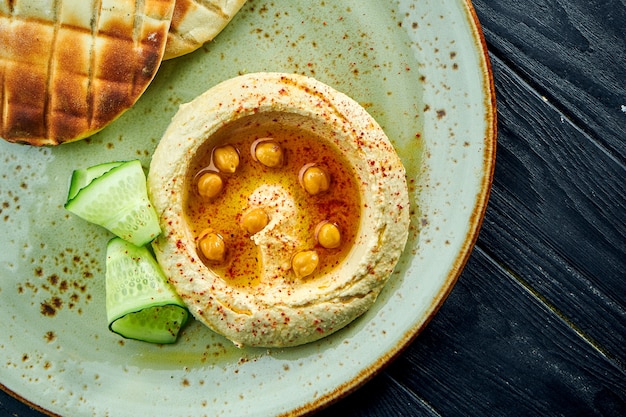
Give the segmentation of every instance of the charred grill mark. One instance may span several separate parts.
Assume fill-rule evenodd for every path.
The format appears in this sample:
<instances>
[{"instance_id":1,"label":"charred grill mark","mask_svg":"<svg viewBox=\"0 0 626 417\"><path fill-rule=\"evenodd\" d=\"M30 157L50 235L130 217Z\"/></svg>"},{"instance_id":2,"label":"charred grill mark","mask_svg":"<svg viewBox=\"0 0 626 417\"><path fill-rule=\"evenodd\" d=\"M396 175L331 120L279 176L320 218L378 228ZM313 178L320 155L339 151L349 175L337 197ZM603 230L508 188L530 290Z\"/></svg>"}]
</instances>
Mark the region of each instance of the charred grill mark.
<instances>
[{"instance_id":1,"label":"charred grill mark","mask_svg":"<svg viewBox=\"0 0 626 417\"><path fill-rule=\"evenodd\" d=\"M4 57L0 56L0 111L1 109L0 118L0 131L3 135L7 130L6 124L7 116L7 112L8 106L6 88L6 81L5 77L6 73Z\"/></svg>"},{"instance_id":2,"label":"charred grill mark","mask_svg":"<svg viewBox=\"0 0 626 417\"><path fill-rule=\"evenodd\" d=\"M191 6L191 2L183 1L176 1L176 3L172 19L171 26L170 30L178 33L177 29L179 25L184 18L189 12Z\"/></svg>"},{"instance_id":3,"label":"charred grill mark","mask_svg":"<svg viewBox=\"0 0 626 417\"><path fill-rule=\"evenodd\" d=\"M87 74L88 75L87 88L87 94L86 98L87 102L87 115L89 127L93 129L94 123L94 108L95 96L93 91L94 71L96 59L95 47L99 23L100 13L102 6L102 0L95 0L92 9L92 14L90 22L91 38L91 42L89 52L89 66Z\"/></svg>"},{"instance_id":4,"label":"charred grill mark","mask_svg":"<svg viewBox=\"0 0 626 417\"><path fill-rule=\"evenodd\" d=\"M144 0L137 0L135 3L135 13L133 25L133 34L132 38L135 45L140 41L141 37L141 29L143 25L145 18L145 7Z\"/></svg>"},{"instance_id":5,"label":"charred grill mark","mask_svg":"<svg viewBox=\"0 0 626 417\"><path fill-rule=\"evenodd\" d=\"M53 31L51 46L49 53L46 72L48 76L44 95L45 99L43 106L43 125L42 129L45 133L46 137L50 138L56 141L56 138L51 133L51 118L54 117L52 110L53 108L51 102L53 98L51 92L53 88L53 84L55 77L55 70L54 63L56 56L56 46L59 30L62 23L60 17L60 11L63 1L61 0L54 0L51 6L52 13Z\"/></svg>"},{"instance_id":6,"label":"charred grill mark","mask_svg":"<svg viewBox=\"0 0 626 417\"><path fill-rule=\"evenodd\" d=\"M8 14L9 14L13 15L14 13L15 5L15 1L17 0L7 0L6 4L8 7L8 11L7 9Z\"/></svg>"},{"instance_id":7,"label":"charred grill mark","mask_svg":"<svg viewBox=\"0 0 626 417\"><path fill-rule=\"evenodd\" d=\"M144 0L137 0L135 3L135 13L133 25L132 43L135 48L141 48L143 55L143 49L141 44L143 29L145 25L146 15ZM138 85L143 83L138 82L137 77L137 73L138 69L135 65L135 71L132 72L131 87L131 91L136 95L136 90ZM143 57L139 57L139 61L140 59Z\"/></svg>"},{"instance_id":8,"label":"charred grill mark","mask_svg":"<svg viewBox=\"0 0 626 417\"><path fill-rule=\"evenodd\" d=\"M206 0L197 0L197 4L206 9L211 11L219 16L223 19L226 20L230 19L230 16L218 5L217 5L210 1Z\"/></svg>"},{"instance_id":9,"label":"charred grill mark","mask_svg":"<svg viewBox=\"0 0 626 417\"><path fill-rule=\"evenodd\" d=\"M179 31L178 27L188 13L194 13L191 11L192 5L195 5L205 9L225 20L230 20L231 16L227 13L226 13L222 7L208 0L191 0L189 1L177 1L171 23L170 32L181 38L182 39L194 43L197 41L189 38L191 37L184 32Z\"/></svg>"}]
</instances>

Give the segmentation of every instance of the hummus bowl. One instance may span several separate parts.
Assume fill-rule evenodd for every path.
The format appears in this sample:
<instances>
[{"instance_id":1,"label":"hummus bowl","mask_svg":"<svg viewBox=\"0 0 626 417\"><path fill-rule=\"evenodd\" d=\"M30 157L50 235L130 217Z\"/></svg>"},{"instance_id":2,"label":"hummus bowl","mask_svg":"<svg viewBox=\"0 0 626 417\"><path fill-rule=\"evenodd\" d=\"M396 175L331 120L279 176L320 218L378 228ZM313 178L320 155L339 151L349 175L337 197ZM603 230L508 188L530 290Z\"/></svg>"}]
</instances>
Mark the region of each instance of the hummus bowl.
<instances>
[{"instance_id":1,"label":"hummus bowl","mask_svg":"<svg viewBox=\"0 0 626 417\"><path fill-rule=\"evenodd\" d=\"M347 395L374 376L407 347L434 316L453 287L471 253L486 208L495 161L496 135L495 93L487 52L475 13L468 0L433 0L411 1L351 0L327 2L249 0L215 40L189 55L163 62L150 86L132 109L92 138L50 149L19 146L0 141L0 210L0 232L5 238L0 256L0 356L3 360L0 376L0 408L22 416L25 402L46 415L85 417L98 416L296 416L311 413ZM104 282L105 245L112 235L65 212L66 188L73 170L115 160L139 159L147 170L155 149L182 103L187 103L222 82L248 73L283 72L308 75L352 97L375 119L393 145L405 168L411 213L406 247L373 306L340 330L311 343L293 347L238 347L197 320L185 325L176 344L166 346L121 339L107 329ZM380 404L394 403L381 392Z\"/></svg>"},{"instance_id":2,"label":"hummus bowl","mask_svg":"<svg viewBox=\"0 0 626 417\"><path fill-rule=\"evenodd\" d=\"M153 154L148 179L148 190L163 231L153 244L156 256L169 279L197 319L240 346L273 347L295 346L322 338L344 327L371 307L392 272L407 241L410 207L404 167L381 127L358 103L334 89L310 77L294 74L264 72L248 74L224 81L184 106L178 111ZM217 259L236 265L228 268L208 262L198 248L203 229L234 253L226 259ZM325 223L338 224L345 231L354 230L350 238L327 249L314 240L317 226ZM198 173L205 172L220 182L220 188L206 198L197 195ZM238 217L245 222L251 208L266 218L262 225L249 233L228 220ZM270 142L280 157L268 167L255 156L262 149L257 146ZM303 277L296 266L298 257L315 256L314 272ZM315 177L304 176L314 167L326 178L324 190L310 189ZM229 149L236 161L227 160L223 150ZM326 259L331 259L332 265L321 267Z\"/></svg>"}]
</instances>

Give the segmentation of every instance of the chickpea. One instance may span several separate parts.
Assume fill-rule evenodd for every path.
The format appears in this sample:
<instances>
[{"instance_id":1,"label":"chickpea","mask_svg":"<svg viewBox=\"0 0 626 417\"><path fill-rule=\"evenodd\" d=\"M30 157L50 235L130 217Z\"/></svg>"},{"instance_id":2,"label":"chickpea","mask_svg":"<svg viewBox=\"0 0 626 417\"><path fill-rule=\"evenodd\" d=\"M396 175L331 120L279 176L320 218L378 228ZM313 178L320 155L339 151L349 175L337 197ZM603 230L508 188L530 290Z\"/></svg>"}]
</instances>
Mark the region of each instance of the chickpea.
<instances>
[{"instance_id":1,"label":"chickpea","mask_svg":"<svg viewBox=\"0 0 626 417\"><path fill-rule=\"evenodd\" d=\"M198 245L200 250L202 254L207 260L215 262L221 262L225 259L226 248L225 243L222 237L218 234L214 232L210 231L205 231L201 234Z\"/></svg>"},{"instance_id":2,"label":"chickpea","mask_svg":"<svg viewBox=\"0 0 626 417\"><path fill-rule=\"evenodd\" d=\"M215 148L213 152L213 162L215 166L219 171L229 173L234 173L237 169L239 165L240 160L238 151L234 146L230 145L226 145L221 147Z\"/></svg>"},{"instance_id":3,"label":"chickpea","mask_svg":"<svg viewBox=\"0 0 626 417\"><path fill-rule=\"evenodd\" d=\"M262 230L269 222L269 217L265 211L261 208L255 208L246 212L242 217L240 222L243 229L252 235Z\"/></svg>"},{"instance_id":4,"label":"chickpea","mask_svg":"<svg viewBox=\"0 0 626 417\"><path fill-rule=\"evenodd\" d=\"M339 247L341 243L341 235L338 227L336 224L328 222L322 222L318 227L316 231L316 237L319 244L323 247L329 249L333 249Z\"/></svg>"},{"instance_id":5,"label":"chickpea","mask_svg":"<svg viewBox=\"0 0 626 417\"><path fill-rule=\"evenodd\" d=\"M329 189L330 185L330 178L327 172L323 169L315 165L304 168L302 173L300 182L306 192L312 195L316 195L325 192Z\"/></svg>"},{"instance_id":6,"label":"chickpea","mask_svg":"<svg viewBox=\"0 0 626 417\"><path fill-rule=\"evenodd\" d=\"M208 172L201 175L199 179L197 184L198 192L202 197L210 199L216 197L223 189L224 184L222 178L218 173L212 172Z\"/></svg>"},{"instance_id":7,"label":"chickpea","mask_svg":"<svg viewBox=\"0 0 626 417\"><path fill-rule=\"evenodd\" d=\"M266 141L261 141L255 146L254 153L255 158L261 163L266 166L271 168L280 167L283 163L283 150L281 146L275 141L271 140L264 140Z\"/></svg>"},{"instance_id":8,"label":"chickpea","mask_svg":"<svg viewBox=\"0 0 626 417\"><path fill-rule=\"evenodd\" d=\"M298 252L298 253L293 256L292 261L292 269L295 274L297 278L302 278L312 274L317 267L319 263L319 257L316 251L312 250Z\"/></svg>"}]
</instances>

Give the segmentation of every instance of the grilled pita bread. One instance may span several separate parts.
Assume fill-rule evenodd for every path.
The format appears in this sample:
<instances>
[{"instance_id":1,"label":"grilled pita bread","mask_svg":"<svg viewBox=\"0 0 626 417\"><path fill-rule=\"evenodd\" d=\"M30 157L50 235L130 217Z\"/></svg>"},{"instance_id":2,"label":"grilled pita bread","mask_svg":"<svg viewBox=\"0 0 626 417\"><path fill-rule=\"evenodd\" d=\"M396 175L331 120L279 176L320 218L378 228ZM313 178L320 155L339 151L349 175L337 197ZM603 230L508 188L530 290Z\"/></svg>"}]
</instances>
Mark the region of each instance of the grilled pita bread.
<instances>
[{"instance_id":1,"label":"grilled pita bread","mask_svg":"<svg viewBox=\"0 0 626 417\"><path fill-rule=\"evenodd\" d=\"M162 60L174 6L174 0L0 0L0 136L8 141L36 145L55 145L87 137L103 128L134 104L152 80Z\"/></svg>"},{"instance_id":2,"label":"grilled pita bread","mask_svg":"<svg viewBox=\"0 0 626 417\"><path fill-rule=\"evenodd\" d=\"M205 43L214 39L233 18L247 0L177 0L168 37L164 59L169 59L180 56L198 49Z\"/></svg>"}]
</instances>

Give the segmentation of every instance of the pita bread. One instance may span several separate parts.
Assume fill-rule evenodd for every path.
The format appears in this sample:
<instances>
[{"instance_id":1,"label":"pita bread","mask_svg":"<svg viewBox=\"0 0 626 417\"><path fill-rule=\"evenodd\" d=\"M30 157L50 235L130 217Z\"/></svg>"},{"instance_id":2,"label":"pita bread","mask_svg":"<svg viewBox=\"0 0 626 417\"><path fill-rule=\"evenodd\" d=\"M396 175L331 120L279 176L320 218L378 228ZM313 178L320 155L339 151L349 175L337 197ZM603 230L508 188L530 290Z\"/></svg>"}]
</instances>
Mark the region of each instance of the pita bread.
<instances>
[{"instance_id":1,"label":"pita bread","mask_svg":"<svg viewBox=\"0 0 626 417\"><path fill-rule=\"evenodd\" d=\"M8 141L36 145L55 145L84 138L102 129L135 103L152 80L162 60L174 6L176 0L59 0L54 2L47 0L0 0L0 136Z\"/></svg>"},{"instance_id":2,"label":"pita bread","mask_svg":"<svg viewBox=\"0 0 626 417\"><path fill-rule=\"evenodd\" d=\"M168 37L164 59L171 59L191 52L199 48L205 43L214 39L234 17L247 0L177 0Z\"/></svg>"}]
</instances>

